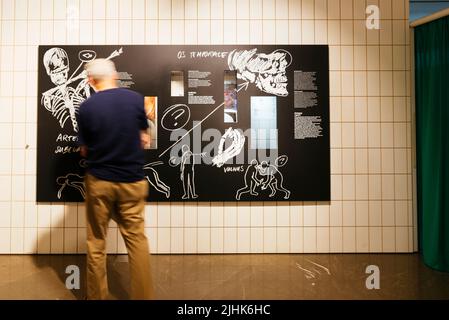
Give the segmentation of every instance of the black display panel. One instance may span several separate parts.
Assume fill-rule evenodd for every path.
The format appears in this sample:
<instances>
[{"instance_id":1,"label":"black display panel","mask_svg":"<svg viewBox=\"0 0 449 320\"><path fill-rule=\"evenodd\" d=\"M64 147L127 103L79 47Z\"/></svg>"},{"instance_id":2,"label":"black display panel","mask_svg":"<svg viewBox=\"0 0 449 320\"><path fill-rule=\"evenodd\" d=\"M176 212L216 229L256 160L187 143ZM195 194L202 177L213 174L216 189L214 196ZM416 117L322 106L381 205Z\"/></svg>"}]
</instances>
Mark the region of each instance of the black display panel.
<instances>
[{"instance_id":1,"label":"black display panel","mask_svg":"<svg viewBox=\"0 0 449 320\"><path fill-rule=\"evenodd\" d=\"M95 92L89 86L83 71L85 63L95 58L106 58L115 61L121 87L127 87L144 95L147 107L155 106L155 121L149 121L152 139L145 151L145 174L150 187L148 201L330 201L329 85L329 60L328 45L228 45L222 46L200 45L129 45L125 46L101 45L95 46L39 46L38 88L37 201L54 202L76 202L85 200L84 179L86 163L78 153L76 114L82 102Z\"/></svg>"}]
</instances>

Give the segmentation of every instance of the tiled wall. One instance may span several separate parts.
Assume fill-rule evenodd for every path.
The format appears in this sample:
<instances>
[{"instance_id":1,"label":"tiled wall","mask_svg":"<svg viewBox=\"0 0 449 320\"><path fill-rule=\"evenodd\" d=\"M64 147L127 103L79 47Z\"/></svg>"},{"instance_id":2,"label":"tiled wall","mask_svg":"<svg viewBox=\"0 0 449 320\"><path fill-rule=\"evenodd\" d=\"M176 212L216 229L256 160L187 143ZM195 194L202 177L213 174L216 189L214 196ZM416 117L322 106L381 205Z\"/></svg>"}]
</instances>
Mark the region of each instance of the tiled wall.
<instances>
[{"instance_id":1,"label":"tiled wall","mask_svg":"<svg viewBox=\"0 0 449 320\"><path fill-rule=\"evenodd\" d=\"M295 202L274 204L259 202L221 203L150 204L146 208L146 224L152 253L167 253L378 252L407 252L415 250L412 198L410 71L410 42L408 28L408 0L397 0L169 0L1 0L0 101L0 253L83 253L85 248L85 222L83 205L70 203L63 204L35 203L37 67L37 44L330 44L330 89L332 202ZM381 10L381 30L366 30L365 25L365 9L368 4L377 4ZM111 223L108 245L109 252L125 252L124 244L115 225Z\"/></svg>"}]
</instances>

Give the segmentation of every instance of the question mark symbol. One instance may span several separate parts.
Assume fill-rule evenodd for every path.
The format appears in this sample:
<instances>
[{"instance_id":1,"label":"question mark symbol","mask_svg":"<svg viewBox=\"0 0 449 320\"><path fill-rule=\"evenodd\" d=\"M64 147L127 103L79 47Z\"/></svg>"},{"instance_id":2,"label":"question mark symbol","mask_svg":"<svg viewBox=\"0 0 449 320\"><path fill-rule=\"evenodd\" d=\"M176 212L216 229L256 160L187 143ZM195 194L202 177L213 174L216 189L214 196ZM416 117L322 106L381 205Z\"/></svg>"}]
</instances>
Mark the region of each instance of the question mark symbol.
<instances>
[{"instance_id":1,"label":"question mark symbol","mask_svg":"<svg viewBox=\"0 0 449 320\"><path fill-rule=\"evenodd\" d=\"M185 113L185 110L183 109L177 109L179 110L175 110L172 114L172 116L174 116L175 121ZM174 124L175 128L178 124L178 122L175 122ZM176 114L178 115L175 115Z\"/></svg>"}]
</instances>

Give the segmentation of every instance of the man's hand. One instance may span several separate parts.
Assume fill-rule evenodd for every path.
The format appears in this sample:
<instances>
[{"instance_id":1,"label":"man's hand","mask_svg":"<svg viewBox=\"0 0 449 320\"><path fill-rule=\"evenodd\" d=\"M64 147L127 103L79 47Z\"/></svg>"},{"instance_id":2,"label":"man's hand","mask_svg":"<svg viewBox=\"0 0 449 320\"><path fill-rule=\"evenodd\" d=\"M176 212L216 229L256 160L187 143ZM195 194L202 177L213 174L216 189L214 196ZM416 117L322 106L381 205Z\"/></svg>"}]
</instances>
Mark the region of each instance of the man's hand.
<instances>
[{"instance_id":1,"label":"man's hand","mask_svg":"<svg viewBox=\"0 0 449 320\"><path fill-rule=\"evenodd\" d=\"M87 156L87 146L84 145L80 147L80 155L84 158L88 157Z\"/></svg>"},{"instance_id":2,"label":"man's hand","mask_svg":"<svg viewBox=\"0 0 449 320\"><path fill-rule=\"evenodd\" d=\"M140 133L141 141L141 146L143 150L147 144L148 145L150 142L151 138L149 134L148 134L146 130L141 130L141 135Z\"/></svg>"}]
</instances>

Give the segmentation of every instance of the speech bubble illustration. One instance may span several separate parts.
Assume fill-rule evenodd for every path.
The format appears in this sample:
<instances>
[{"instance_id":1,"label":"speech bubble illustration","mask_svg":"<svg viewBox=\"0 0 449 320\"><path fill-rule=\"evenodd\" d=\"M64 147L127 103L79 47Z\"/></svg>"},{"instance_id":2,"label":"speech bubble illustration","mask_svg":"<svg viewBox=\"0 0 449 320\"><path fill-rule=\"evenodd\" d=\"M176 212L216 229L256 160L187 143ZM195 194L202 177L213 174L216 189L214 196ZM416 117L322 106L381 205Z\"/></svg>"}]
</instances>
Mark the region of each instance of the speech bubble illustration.
<instances>
[{"instance_id":1,"label":"speech bubble illustration","mask_svg":"<svg viewBox=\"0 0 449 320\"><path fill-rule=\"evenodd\" d=\"M81 50L78 56L81 61L85 62L89 62L95 59L96 57L96 52L92 50Z\"/></svg>"},{"instance_id":2,"label":"speech bubble illustration","mask_svg":"<svg viewBox=\"0 0 449 320\"><path fill-rule=\"evenodd\" d=\"M161 119L161 125L165 130L172 131L182 128L187 124L190 118L190 110L188 106L184 104L176 104L169 107L164 113Z\"/></svg>"}]
</instances>

